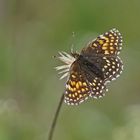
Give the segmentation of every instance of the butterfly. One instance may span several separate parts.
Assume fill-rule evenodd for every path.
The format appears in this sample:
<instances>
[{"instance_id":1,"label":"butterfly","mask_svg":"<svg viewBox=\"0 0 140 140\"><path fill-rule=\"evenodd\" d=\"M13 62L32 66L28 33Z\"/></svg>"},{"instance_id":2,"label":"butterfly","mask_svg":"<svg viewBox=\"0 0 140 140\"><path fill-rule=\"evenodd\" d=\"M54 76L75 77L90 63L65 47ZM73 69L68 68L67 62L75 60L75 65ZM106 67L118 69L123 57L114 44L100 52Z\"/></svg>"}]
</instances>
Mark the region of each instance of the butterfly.
<instances>
[{"instance_id":1,"label":"butterfly","mask_svg":"<svg viewBox=\"0 0 140 140\"><path fill-rule=\"evenodd\" d=\"M99 98L104 96L106 91L108 91L107 86L106 88L107 83L112 81L119 77L123 70L123 63L119 56L119 54L122 48L122 42L123 42L121 33L116 29L114 28L107 32L101 35L100 35L95 39L88 43L88 45L82 49L80 53L75 52L71 52L71 54L69 54L65 52L59 52L60 56L58 58L66 64L61 66L56 67L56 70L60 70L59 74L63 74L61 78L67 77L67 80L65 88L64 98L64 102L68 104L69 105L78 105L86 100L91 97L92 98Z\"/></svg>"}]
</instances>

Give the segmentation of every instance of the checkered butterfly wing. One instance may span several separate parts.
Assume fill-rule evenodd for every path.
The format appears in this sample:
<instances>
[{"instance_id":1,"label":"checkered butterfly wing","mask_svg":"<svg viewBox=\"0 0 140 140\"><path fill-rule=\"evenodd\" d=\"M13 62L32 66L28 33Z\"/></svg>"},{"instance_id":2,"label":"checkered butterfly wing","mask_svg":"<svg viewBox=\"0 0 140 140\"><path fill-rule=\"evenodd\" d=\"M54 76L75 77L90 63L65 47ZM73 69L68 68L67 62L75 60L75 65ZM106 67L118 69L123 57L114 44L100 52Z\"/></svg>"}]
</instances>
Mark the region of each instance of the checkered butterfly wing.
<instances>
[{"instance_id":1,"label":"checkered butterfly wing","mask_svg":"<svg viewBox=\"0 0 140 140\"><path fill-rule=\"evenodd\" d=\"M116 57L105 57L101 58L103 59L102 61L102 65L101 65L103 73L104 73L104 78L105 82L109 82L116 79L118 77L119 77L122 72L123 68L123 64L120 58L118 56Z\"/></svg>"},{"instance_id":2,"label":"checkered butterfly wing","mask_svg":"<svg viewBox=\"0 0 140 140\"><path fill-rule=\"evenodd\" d=\"M104 95L103 91L104 91L106 87L105 88L104 83L99 77L98 79L95 75L91 75L88 70L86 71L81 67L79 62L76 60L72 65L70 69L70 74L68 80L66 84L65 97L64 101L69 105L77 105L81 103L87 99L88 99L89 96L96 98L102 97Z\"/></svg>"},{"instance_id":3,"label":"checkered butterfly wing","mask_svg":"<svg viewBox=\"0 0 140 140\"><path fill-rule=\"evenodd\" d=\"M119 31L114 28L114 29L111 30L99 36L94 40L90 42L87 46L87 47L84 48L81 53L83 55L93 55L93 54L97 56L102 56L107 55L105 56L112 55L118 55L120 52L122 48L121 45L122 47L122 37Z\"/></svg>"},{"instance_id":4,"label":"checkered butterfly wing","mask_svg":"<svg viewBox=\"0 0 140 140\"><path fill-rule=\"evenodd\" d=\"M104 75L104 77L103 79L108 82L116 79L121 73L123 69L123 64L121 60L118 56L119 53L122 48L122 37L119 31L115 29L113 29L99 36L94 40L88 44L88 46L84 48L81 52L81 56L82 55L88 58L88 60L95 64L100 69L101 69Z\"/></svg>"}]
</instances>

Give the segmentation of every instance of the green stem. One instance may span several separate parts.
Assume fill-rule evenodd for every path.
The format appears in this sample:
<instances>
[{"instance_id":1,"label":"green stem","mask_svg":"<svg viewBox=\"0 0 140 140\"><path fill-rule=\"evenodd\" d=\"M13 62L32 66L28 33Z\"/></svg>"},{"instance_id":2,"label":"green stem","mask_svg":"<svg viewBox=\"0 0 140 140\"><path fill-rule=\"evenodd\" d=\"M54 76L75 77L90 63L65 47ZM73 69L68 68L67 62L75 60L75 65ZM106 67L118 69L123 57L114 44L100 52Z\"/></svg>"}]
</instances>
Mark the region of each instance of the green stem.
<instances>
[{"instance_id":1,"label":"green stem","mask_svg":"<svg viewBox=\"0 0 140 140\"><path fill-rule=\"evenodd\" d=\"M62 94L59 104L55 113L53 121L49 132L48 139L48 140L52 140L53 135L54 131L57 121L58 116L63 102L64 98L64 94Z\"/></svg>"}]
</instances>

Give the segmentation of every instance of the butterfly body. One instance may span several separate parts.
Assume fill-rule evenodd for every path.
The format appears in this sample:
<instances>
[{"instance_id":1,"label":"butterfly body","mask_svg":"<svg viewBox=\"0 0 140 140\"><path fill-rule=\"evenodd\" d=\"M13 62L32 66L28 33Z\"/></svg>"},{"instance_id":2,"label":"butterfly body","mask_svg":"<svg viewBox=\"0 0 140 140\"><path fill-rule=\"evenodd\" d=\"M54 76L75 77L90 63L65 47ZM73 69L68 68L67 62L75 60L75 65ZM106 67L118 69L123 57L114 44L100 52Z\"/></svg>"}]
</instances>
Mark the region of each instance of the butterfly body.
<instances>
[{"instance_id":1,"label":"butterfly body","mask_svg":"<svg viewBox=\"0 0 140 140\"><path fill-rule=\"evenodd\" d=\"M99 36L94 40L90 42L89 43L85 48L83 48L80 54L76 53L71 53L71 56L66 53L62 54L62 52L60 59L64 62L67 58L67 64L69 63L68 58L72 57L74 58L68 66L70 66L65 70L62 71L67 71L68 79L66 83L65 96L65 97L64 101L69 105L77 105L81 103L90 97L97 98L99 98L105 95L105 91L107 91L106 84L111 81L117 79L115 78L119 77L122 72L123 68L123 64L121 60L118 56L122 48L122 37L119 31L115 29L113 29ZM58 70L67 68L65 67L67 66L59 66Z\"/></svg>"},{"instance_id":2,"label":"butterfly body","mask_svg":"<svg viewBox=\"0 0 140 140\"><path fill-rule=\"evenodd\" d=\"M101 63L99 59L99 58L93 56L91 57L92 56L87 56L79 55L79 57L74 61L79 61L77 62L80 66L80 69L86 73L88 72L89 73L92 75L94 75L101 78L102 80L104 77L101 67L100 68L100 63Z\"/></svg>"}]
</instances>

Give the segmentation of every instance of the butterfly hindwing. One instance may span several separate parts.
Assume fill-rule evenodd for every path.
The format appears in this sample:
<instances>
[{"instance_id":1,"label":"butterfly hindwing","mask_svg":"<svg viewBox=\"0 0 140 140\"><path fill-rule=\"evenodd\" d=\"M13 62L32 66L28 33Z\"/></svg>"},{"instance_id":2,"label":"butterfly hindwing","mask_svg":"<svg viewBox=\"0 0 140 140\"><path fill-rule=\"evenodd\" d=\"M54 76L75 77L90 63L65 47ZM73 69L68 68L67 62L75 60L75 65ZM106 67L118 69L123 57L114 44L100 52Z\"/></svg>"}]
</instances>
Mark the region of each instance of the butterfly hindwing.
<instances>
[{"instance_id":1,"label":"butterfly hindwing","mask_svg":"<svg viewBox=\"0 0 140 140\"><path fill-rule=\"evenodd\" d=\"M118 56L116 57L103 57L102 60L103 58L102 65L102 70L104 74L104 80L107 82L109 82L116 79L118 77L119 77L122 72L123 68L123 64L120 58Z\"/></svg>"}]
</instances>

